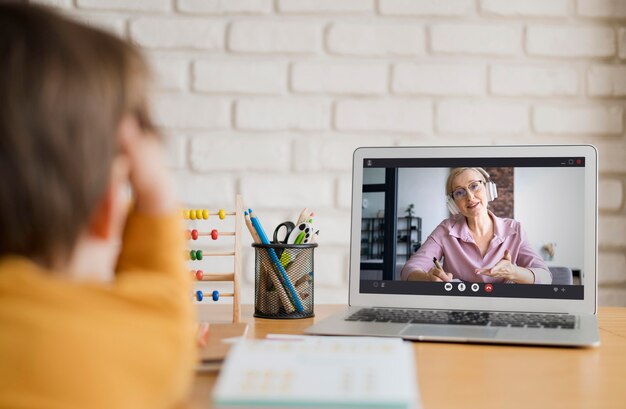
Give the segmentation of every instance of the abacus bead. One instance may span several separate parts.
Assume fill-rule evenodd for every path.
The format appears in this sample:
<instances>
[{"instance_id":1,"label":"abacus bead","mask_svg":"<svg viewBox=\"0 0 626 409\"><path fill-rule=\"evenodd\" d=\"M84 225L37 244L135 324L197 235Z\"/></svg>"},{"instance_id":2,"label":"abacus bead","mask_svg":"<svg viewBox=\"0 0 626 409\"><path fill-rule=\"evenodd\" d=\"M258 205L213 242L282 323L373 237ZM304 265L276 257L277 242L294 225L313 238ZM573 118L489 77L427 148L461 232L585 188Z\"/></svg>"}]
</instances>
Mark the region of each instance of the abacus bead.
<instances>
[{"instance_id":1,"label":"abacus bead","mask_svg":"<svg viewBox=\"0 0 626 409\"><path fill-rule=\"evenodd\" d=\"M196 214L194 210L193 209L189 211L189 219L194 220L196 219Z\"/></svg>"},{"instance_id":2,"label":"abacus bead","mask_svg":"<svg viewBox=\"0 0 626 409\"><path fill-rule=\"evenodd\" d=\"M196 229L192 229L190 233L193 240L197 240L198 238L198 231Z\"/></svg>"},{"instance_id":3,"label":"abacus bead","mask_svg":"<svg viewBox=\"0 0 626 409\"><path fill-rule=\"evenodd\" d=\"M202 215L203 215L202 209L197 209L196 212L196 219L198 219L198 220L202 219Z\"/></svg>"},{"instance_id":4,"label":"abacus bead","mask_svg":"<svg viewBox=\"0 0 626 409\"><path fill-rule=\"evenodd\" d=\"M219 218L223 220L224 219L226 215L225 213L226 213L224 209L220 209L218 213L219 217Z\"/></svg>"},{"instance_id":5,"label":"abacus bead","mask_svg":"<svg viewBox=\"0 0 626 409\"><path fill-rule=\"evenodd\" d=\"M205 208L202 212L202 218L205 219L205 220L209 218L209 211L206 209Z\"/></svg>"},{"instance_id":6,"label":"abacus bead","mask_svg":"<svg viewBox=\"0 0 626 409\"><path fill-rule=\"evenodd\" d=\"M187 220L190 218L190 211L188 209L184 209L186 210L183 210L183 218Z\"/></svg>"},{"instance_id":7,"label":"abacus bead","mask_svg":"<svg viewBox=\"0 0 626 409\"><path fill-rule=\"evenodd\" d=\"M197 270L195 274L195 276L198 281L202 281L203 277L203 273L202 270Z\"/></svg>"},{"instance_id":8,"label":"abacus bead","mask_svg":"<svg viewBox=\"0 0 626 409\"><path fill-rule=\"evenodd\" d=\"M185 251L184 255L185 259L186 260L190 260L191 258L191 253L189 251Z\"/></svg>"},{"instance_id":9,"label":"abacus bead","mask_svg":"<svg viewBox=\"0 0 626 409\"><path fill-rule=\"evenodd\" d=\"M194 260L195 261L197 257L196 251L194 250L192 250L189 252L191 260Z\"/></svg>"},{"instance_id":10,"label":"abacus bead","mask_svg":"<svg viewBox=\"0 0 626 409\"><path fill-rule=\"evenodd\" d=\"M211 232L211 237L213 240L217 240L218 238L218 231L215 229L214 228Z\"/></svg>"},{"instance_id":11,"label":"abacus bead","mask_svg":"<svg viewBox=\"0 0 626 409\"><path fill-rule=\"evenodd\" d=\"M197 301L201 302L203 299L203 295L202 291L198 290L197 292L196 290L196 297Z\"/></svg>"},{"instance_id":12,"label":"abacus bead","mask_svg":"<svg viewBox=\"0 0 626 409\"><path fill-rule=\"evenodd\" d=\"M212 297L213 301L218 301L219 299L219 291L215 290L212 293Z\"/></svg>"},{"instance_id":13,"label":"abacus bead","mask_svg":"<svg viewBox=\"0 0 626 409\"><path fill-rule=\"evenodd\" d=\"M202 260L203 258L202 250L196 250L196 256L197 260Z\"/></svg>"}]
</instances>

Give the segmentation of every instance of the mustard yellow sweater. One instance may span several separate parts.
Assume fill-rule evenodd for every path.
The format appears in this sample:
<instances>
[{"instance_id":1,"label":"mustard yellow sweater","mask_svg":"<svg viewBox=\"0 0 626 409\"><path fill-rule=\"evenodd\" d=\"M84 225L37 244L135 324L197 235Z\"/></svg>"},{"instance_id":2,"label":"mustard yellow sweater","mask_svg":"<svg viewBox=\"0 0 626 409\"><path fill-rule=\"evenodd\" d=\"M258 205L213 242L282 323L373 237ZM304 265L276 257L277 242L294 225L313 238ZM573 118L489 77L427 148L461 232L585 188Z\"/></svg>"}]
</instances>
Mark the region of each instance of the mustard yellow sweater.
<instances>
[{"instance_id":1,"label":"mustard yellow sweater","mask_svg":"<svg viewBox=\"0 0 626 409\"><path fill-rule=\"evenodd\" d=\"M185 272L182 258L183 244L179 215L161 217L131 214L127 224L114 282L110 284L87 284L59 278L25 258L7 257L0 259L0 408L150 409L180 407L188 397L196 354L194 346L192 303L190 276Z\"/></svg>"}]
</instances>

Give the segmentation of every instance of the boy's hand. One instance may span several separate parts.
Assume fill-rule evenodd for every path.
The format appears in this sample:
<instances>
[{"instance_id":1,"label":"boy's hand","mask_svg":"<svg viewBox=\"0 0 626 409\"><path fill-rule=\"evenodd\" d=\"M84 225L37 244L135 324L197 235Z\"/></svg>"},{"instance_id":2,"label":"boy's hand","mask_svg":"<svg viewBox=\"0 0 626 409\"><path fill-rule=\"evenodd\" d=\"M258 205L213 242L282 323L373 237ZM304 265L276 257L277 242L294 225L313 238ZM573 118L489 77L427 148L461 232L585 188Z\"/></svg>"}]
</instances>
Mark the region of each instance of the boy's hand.
<instances>
[{"instance_id":1,"label":"boy's hand","mask_svg":"<svg viewBox=\"0 0 626 409\"><path fill-rule=\"evenodd\" d=\"M154 214L168 213L176 209L176 202L173 179L165 163L165 153L163 144L155 134L143 130L135 117L128 115L123 118L119 128L119 141L122 153L128 158L130 167L129 179L132 187L136 210L143 213Z\"/></svg>"}]
</instances>

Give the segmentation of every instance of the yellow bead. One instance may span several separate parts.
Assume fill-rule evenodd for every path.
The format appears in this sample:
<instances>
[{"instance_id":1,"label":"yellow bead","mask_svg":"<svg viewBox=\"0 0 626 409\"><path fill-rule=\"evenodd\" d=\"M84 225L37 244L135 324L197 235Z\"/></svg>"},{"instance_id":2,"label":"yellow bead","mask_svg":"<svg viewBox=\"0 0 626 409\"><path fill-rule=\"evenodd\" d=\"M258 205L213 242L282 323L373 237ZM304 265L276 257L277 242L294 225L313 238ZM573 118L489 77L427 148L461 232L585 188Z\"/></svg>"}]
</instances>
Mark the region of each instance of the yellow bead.
<instances>
[{"instance_id":1,"label":"yellow bead","mask_svg":"<svg viewBox=\"0 0 626 409\"><path fill-rule=\"evenodd\" d=\"M223 220L225 218L226 214L227 213L223 210L225 209L220 209L218 213L219 217L219 218Z\"/></svg>"},{"instance_id":2,"label":"yellow bead","mask_svg":"<svg viewBox=\"0 0 626 409\"><path fill-rule=\"evenodd\" d=\"M190 218L190 211L188 209L184 209L186 210L183 210L183 217L186 221L187 220Z\"/></svg>"},{"instance_id":3,"label":"yellow bead","mask_svg":"<svg viewBox=\"0 0 626 409\"><path fill-rule=\"evenodd\" d=\"M202 219L202 211L201 209L197 209L196 212L196 219L198 219L198 220Z\"/></svg>"},{"instance_id":4,"label":"yellow bead","mask_svg":"<svg viewBox=\"0 0 626 409\"><path fill-rule=\"evenodd\" d=\"M195 220L196 218L196 214L194 210L192 210L194 209L190 210L190 218L191 220Z\"/></svg>"},{"instance_id":5,"label":"yellow bead","mask_svg":"<svg viewBox=\"0 0 626 409\"><path fill-rule=\"evenodd\" d=\"M202 212L202 218L205 219L205 220L209 218L209 211L206 209L205 208Z\"/></svg>"}]
</instances>

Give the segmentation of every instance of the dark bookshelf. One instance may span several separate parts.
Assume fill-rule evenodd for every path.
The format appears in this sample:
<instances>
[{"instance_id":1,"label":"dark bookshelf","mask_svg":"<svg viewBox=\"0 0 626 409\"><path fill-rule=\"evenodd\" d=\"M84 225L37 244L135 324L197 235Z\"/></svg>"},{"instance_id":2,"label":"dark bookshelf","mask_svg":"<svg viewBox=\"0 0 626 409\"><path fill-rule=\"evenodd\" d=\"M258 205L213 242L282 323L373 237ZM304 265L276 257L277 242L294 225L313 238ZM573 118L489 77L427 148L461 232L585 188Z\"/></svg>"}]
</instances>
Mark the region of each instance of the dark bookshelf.
<instances>
[{"instance_id":1,"label":"dark bookshelf","mask_svg":"<svg viewBox=\"0 0 626 409\"><path fill-rule=\"evenodd\" d=\"M396 235L396 262L404 262L421 246L422 240L422 218L413 216L403 216L397 218ZM384 218L380 217L363 217L361 227L361 260L382 260L384 253L384 235L385 229Z\"/></svg>"}]
</instances>

